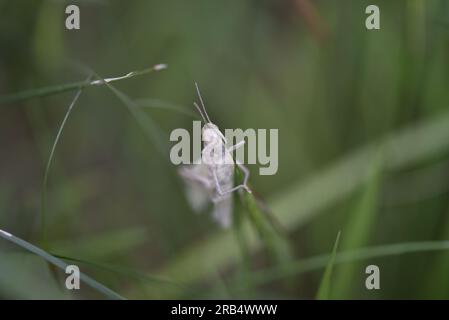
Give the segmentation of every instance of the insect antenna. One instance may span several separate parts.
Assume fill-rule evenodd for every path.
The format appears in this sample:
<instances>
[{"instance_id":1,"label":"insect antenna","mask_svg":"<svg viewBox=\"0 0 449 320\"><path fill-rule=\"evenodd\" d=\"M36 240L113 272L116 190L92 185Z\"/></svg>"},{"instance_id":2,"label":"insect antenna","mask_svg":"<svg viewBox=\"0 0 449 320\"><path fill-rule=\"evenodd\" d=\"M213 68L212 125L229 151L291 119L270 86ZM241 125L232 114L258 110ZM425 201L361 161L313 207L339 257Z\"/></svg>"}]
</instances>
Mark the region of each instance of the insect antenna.
<instances>
[{"instance_id":1,"label":"insect antenna","mask_svg":"<svg viewBox=\"0 0 449 320\"><path fill-rule=\"evenodd\" d=\"M200 93L200 91L197 83L195 81L196 90L203 109L205 115L209 123L211 123L211 122L206 110L202 97Z\"/></svg>"},{"instance_id":2,"label":"insect antenna","mask_svg":"<svg viewBox=\"0 0 449 320\"><path fill-rule=\"evenodd\" d=\"M205 124L206 123L208 122L204 116L201 110L201 109L195 101L193 104L196 108L200 114Z\"/></svg>"}]
</instances>

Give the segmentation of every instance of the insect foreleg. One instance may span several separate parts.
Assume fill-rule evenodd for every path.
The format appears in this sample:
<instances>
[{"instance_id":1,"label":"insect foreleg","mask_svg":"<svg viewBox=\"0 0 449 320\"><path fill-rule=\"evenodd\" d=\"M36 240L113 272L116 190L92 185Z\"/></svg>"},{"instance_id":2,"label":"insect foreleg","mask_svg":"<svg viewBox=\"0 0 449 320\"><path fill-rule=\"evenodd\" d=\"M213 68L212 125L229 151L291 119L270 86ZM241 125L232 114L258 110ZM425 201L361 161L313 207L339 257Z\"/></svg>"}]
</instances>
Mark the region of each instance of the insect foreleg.
<instances>
[{"instance_id":1,"label":"insect foreleg","mask_svg":"<svg viewBox=\"0 0 449 320\"><path fill-rule=\"evenodd\" d=\"M231 152L239 148L245 144L245 141L243 140L234 145L229 147L228 149L227 147L227 152Z\"/></svg>"},{"instance_id":2,"label":"insect foreleg","mask_svg":"<svg viewBox=\"0 0 449 320\"><path fill-rule=\"evenodd\" d=\"M238 161L236 159L236 163L239 168L243 171L244 175L244 180L242 185L241 185L247 192L252 193L248 186L247 185L248 180L250 175L250 172L248 168Z\"/></svg>"}]
</instances>

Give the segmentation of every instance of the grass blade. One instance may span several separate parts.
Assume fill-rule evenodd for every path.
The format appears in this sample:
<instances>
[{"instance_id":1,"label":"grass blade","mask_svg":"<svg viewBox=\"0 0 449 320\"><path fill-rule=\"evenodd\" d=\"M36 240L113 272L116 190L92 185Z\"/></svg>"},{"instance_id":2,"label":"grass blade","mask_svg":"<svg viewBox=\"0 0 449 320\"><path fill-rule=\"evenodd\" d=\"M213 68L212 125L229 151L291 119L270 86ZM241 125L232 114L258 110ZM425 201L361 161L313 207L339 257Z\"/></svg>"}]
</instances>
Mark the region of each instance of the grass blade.
<instances>
[{"instance_id":1,"label":"grass blade","mask_svg":"<svg viewBox=\"0 0 449 320\"><path fill-rule=\"evenodd\" d=\"M51 251L54 253L61 253L86 259L107 260L122 256L136 247L143 244L147 239L147 229L143 226L138 226L134 227L130 226L130 227L104 232L98 232L91 236L79 237L75 243L72 239L57 241L53 240L51 246Z\"/></svg>"},{"instance_id":2,"label":"grass blade","mask_svg":"<svg viewBox=\"0 0 449 320\"><path fill-rule=\"evenodd\" d=\"M5 95L0 97L0 105L10 103L26 100L33 98L57 94L64 92L75 90L91 86L102 85L113 82L131 78L142 75L150 73L155 71L159 71L168 67L164 64L158 64L154 66L146 69L130 72L123 76L116 77L99 80L90 81L88 80L69 83L60 85L50 86L42 88L28 90L12 94Z\"/></svg>"},{"instance_id":3,"label":"grass blade","mask_svg":"<svg viewBox=\"0 0 449 320\"><path fill-rule=\"evenodd\" d=\"M41 198L41 229L42 239L44 247L46 247L47 243L46 216L46 203L47 191L48 177L53 158L55 153L56 147L62 134L62 132L70 114L80 95L82 91L82 88L80 88L75 95L70 104L61 124L59 128L51 149L50 154L46 166L42 185ZM89 76L85 82L89 82L91 77Z\"/></svg>"},{"instance_id":4,"label":"grass blade","mask_svg":"<svg viewBox=\"0 0 449 320\"><path fill-rule=\"evenodd\" d=\"M106 264L104 263L89 261L82 259L74 258L63 255L53 254L52 252L52 256L63 260L70 261L87 265L98 269L107 271L115 273L123 276L127 278L132 278L138 281L142 281L147 282L153 284L165 285L173 287L179 289L187 289L183 285L170 280L170 279L160 277L152 276L146 274L127 267Z\"/></svg>"},{"instance_id":5,"label":"grass blade","mask_svg":"<svg viewBox=\"0 0 449 320\"><path fill-rule=\"evenodd\" d=\"M339 242L341 231L339 231L336 238L332 252L331 256L327 265L323 276L320 285L317 295L316 299L321 300L326 300L330 298L331 281L332 273Z\"/></svg>"},{"instance_id":6,"label":"grass blade","mask_svg":"<svg viewBox=\"0 0 449 320\"><path fill-rule=\"evenodd\" d=\"M0 229L0 237L30 252L42 258L51 264L65 271L68 264L60 259L53 256L40 248L35 246L28 242ZM109 298L114 299L124 300L125 298L120 295L92 278L83 273L80 273L80 280L82 281L93 289L103 294Z\"/></svg>"},{"instance_id":7,"label":"grass blade","mask_svg":"<svg viewBox=\"0 0 449 320\"><path fill-rule=\"evenodd\" d=\"M164 101L163 100L146 98L147 99L138 99L134 100L135 104L139 107L142 108L161 109L168 110L180 113L189 116L196 118L199 116L192 110L182 106Z\"/></svg>"},{"instance_id":8,"label":"grass blade","mask_svg":"<svg viewBox=\"0 0 449 320\"><path fill-rule=\"evenodd\" d=\"M447 299L449 292L449 276L448 272L449 268L449 255L445 255L444 253L439 253L431 263L430 273L428 277L426 277L421 290L423 299L429 299L429 296L423 293L432 292L431 299ZM449 210L446 214L446 220L443 228L442 237L449 238Z\"/></svg>"},{"instance_id":9,"label":"grass blade","mask_svg":"<svg viewBox=\"0 0 449 320\"><path fill-rule=\"evenodd\" d=\"M334 265L377 258L415 253L421 253L435 251L449 251L449 241L435 241L409 242L368 247L356 250L341 252L335 254ZM261 270L253 271L252 275L253 279L252 285L266 285L272 282L325 268L328 264L333 254L325 254L294 261L284 266L278 266L266 268ZM233 290L238 290L242 286L237 277L232 283Z\"/></svg>"},{"instance_id":10,"label":"grass blade","mask_svg":"<svg viewBox=\"0 0 449 320\"><path fill-rule=\"evenodd\" d=\"M358 198L355 207L349 216L344 228L345 232L345 236L343 237L341 246L342 250L353 250L359 248L367 247L371 235L371 231L376 220L378 196L381 183L382 164L383 159L380 151L370 169L369 176L360 196ZM333 293L337 299L349 298L351 295L352 285L356 277L357 271L359 266L356 264L347 264L337 270Z\"/></svg>"},{"instance_id":11,"label":"grass blade","mask_svg":"<svg viewBox=\"0 0 449 320\"><path fill-rule=\"evenodd\" d=\"M95 82L105 84L112 92L126 107L131 114L143 129L148 139L152 141L155 145L159 152L164 156L168 153L168 145L165 143L166 139L162 138L162 134L160 129L157 125L152 118L151 118L144 112L140 108L148 104L141 101L137 102L132 99L124 93L110 84L108 80L104 79L94 71L86 66L84 66L85 71L91 73L99 79L94 81Z\"/></svg>"},{"instance_id":12,"label":"grass blade","mask_svg":"<svg viewBox=\"0 0 449 320\"><path fill-rule=\"evenodd\" d=\"M242 201L250 222L252 226L256 231L274 263L282 265L283 264L291 259L291 254L289 244L286 238L275 227L270 221L268 216L261 211L253 194L245 193L242 197L243 201Z\"/></svg>"}]
</instances>

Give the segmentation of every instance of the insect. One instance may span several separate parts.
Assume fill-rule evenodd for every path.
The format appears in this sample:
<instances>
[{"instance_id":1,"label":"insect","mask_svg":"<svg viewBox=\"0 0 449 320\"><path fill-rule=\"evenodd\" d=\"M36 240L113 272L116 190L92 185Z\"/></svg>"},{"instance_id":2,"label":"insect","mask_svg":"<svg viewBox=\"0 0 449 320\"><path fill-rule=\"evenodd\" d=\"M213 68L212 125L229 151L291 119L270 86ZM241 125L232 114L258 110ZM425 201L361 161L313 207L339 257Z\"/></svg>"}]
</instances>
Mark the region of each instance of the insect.
<instances>
[{"instance_id":1,"label":"insect","mask_svg":"<svg viewBox=\"0 0 449 320\"><path fill-rule=\"evenodd\" d=\"M204 146L201 152L201 159L197 159L192 165L186 165L180 168L179 173L187 185L186 191L188 200L195 211L202 211L207 204L212 202L213 206L212 216L217 223L225 228L229 227L232 223L232 217L233 201L232 192L239 190L245 190L250 193L252 193L247 184L249 177L249 171L241 162L232 158L232 151L242 146L246 142L242 141L233 146L227 147L228 142L225 137L216 125L212 123L208 115L197 83L195 83L196 89L201 107L194 101L194 106L198 111L204 123L202 130L202 138ZM243 183L234 187L234 175L235 165L237 165L244 175Z\"/></svg>"}]
</instances>

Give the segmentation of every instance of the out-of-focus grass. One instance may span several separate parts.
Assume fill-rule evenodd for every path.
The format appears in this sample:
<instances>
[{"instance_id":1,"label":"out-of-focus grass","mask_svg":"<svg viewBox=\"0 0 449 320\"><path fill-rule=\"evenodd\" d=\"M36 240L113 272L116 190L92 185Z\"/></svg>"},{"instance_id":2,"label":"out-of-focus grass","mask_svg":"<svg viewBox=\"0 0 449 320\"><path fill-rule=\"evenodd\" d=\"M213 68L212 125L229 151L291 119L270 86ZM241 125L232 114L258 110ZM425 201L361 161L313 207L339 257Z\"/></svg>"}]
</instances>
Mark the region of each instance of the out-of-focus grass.
<instances>
[{"instance_id":1,"label":"out-of-focus grass","mask_svg":"<svg viewBox=\"0 0 449 320\"><path fill-rule=\"evenodd\" d=\"M330 259L327 265L320 283L316 298L320 300L329 299L331 295L331 290L332 274L335 262L335 258L336 256L339 243L340 235L340 230L338 234L335 241Z\"/></svg>"},{"instance_id":2,"label":"out-of-focus grass","mask_svg":"<svg viewBox=\"0 0 449 320\"><path fill-rule=\"evenodd\" d=\"M52 95L59 94L68 91L77 90L87 87L92 86L105 85L108 83L119 81L132 78L138 76L144 75L149 73L161 70L167 67L164 65L158 64L158 65L148 68L142 70L132 71L123 76L104 79L100 78L91 82L91 75L86 80L69 83L64 84L45 87L36 89L32 89L20 92L5 95L0 97L0 104L9 104L35 98Z\"/></svg>"},{"instance_id":3,"label":"out-of-focus grass","mask_svg":"<svg viewBox=\"0 0 449 320\"><path fill-rule=\"evenodd\" d=\"M56 147L60 138L66 122L69 116L81 93L81 88L79 88L68 108L59 128L53 144L50 153L45 169L42 186L41 197L41 206L40 211L41 219L40 219L42 234L42 240L45 247L47 241L46 218L46 212L47 190L48 177L50 170ZM86 80L87 82L90 77Z\"/></svg>"},{"instance_id":4,"label":"out-of-focus grass","mask_svg":"<svg viewBox=\"0 0 449 320\"><path fill-rule=\"evenodd\" d=\"M127 297L240 297L268 297L315 298L323 272L305 272L324 268L329 261L329 246L338 230L342 230L342 250L346 240L355 251L338 251L335 257L336 271L344 266L339 263L358 258L357 265L378 263L381 271L381 291L369 292L363 289L363 270L351 274L344 296L352 298L449 298L449 288L444 282L448 253L428 250L446 250L449 183L446 175L449 144L447 26L449 7L446 0L378 1L381 12L381 31L367 31L364 27L366 1L307 1L311 6L299 5L299 1L239 1L223 2L174 0L161 2L139 0L131 2L80 1L82 23L78 32L63 29L63 2L41 0L20 6L14 1L0 1L0 96L54 83L63 84L84 77L80 70L66 67L73 60L86 63L102 75L122 74L124 70L142 69L156 62L168 63L171 68L161 73L118 83L113 88L104 86L86 89L64 131L51 170L48 197L49 248L59 249L56 253L84 261L89 273ZM267 203L293 250L294 260L279 266L268 261L262 241L250 221L243 222L239 234L246 244L245 263L241 263L241 249L232 232L218 230L207 215L195 215L185 201L181 182L156 141L169 144L164 138L172 128L191 128L194 81L200 81L211 118L221 128L279 128L279 172L274 176L260 176L252 165L251 184ZM38 213L40 188L46 163L70 94L62 93L8 103L9 108L0 108L0 223L4 229L10 230L35 244L39 233ZM61 292L36 259L11 252L10 246L0 243L2 270L7 270L8 277L0 278L0 297L39 297L68 296ZM88 262L106 266L137 269L153 278L156 273L170 275L169 280L188 285L187 291L146 281L131 281L95 267ZM370 174L380 145L383 149L382 177L376 188L376 201L362 201L370 194ZM340 281L337 272L333 272L331 288ZM375 212L375 222L371 223L365 214ZM35 259L28 265L21 262Z\"/></svg>"},{"instance_id":5,"label":"out-of-focus grass","mask_svg":"<svg viewBox=\"0 0 449 320\"><path fill-rule=\"evenodd\" d=\"M341 246L342 250L354 250L358 248L362 248L368 246L376 222L376 218L379 194L383 164L382 148L374 160L367 180L365 185L362 189L362 193L358 199L355 207L347 218L347 222L343 228L344 231L348 233L348 237L343 237ZM333 297L338 299L351 298L350 290L354 285L356 279L360 281L358 275L364 266L353 264L347 264L338 270L336 274L336 279L333 290Z\"/></svg>"},{"instance_id":6,"label":"out-of-focus grass","mask_svg":"<svg viewBox=\"0 0 449 320\"><path fill-rule=\"evenodd\" d=\"M81 257L85 259L96 257L94 258L101 260L106 260L110 257L118 255L125 254L134 248L138 247L146 241L147 235L146 229L138 225L138 227L122 229L115 231L110 231L102 233L98 233L93 236L82 239L74 243L73 241L52 241L51 250L56 253L65 254L74 257Z\"/></svg>"},{"instance_id":7,"label":"out-of-focus grass","mask_svg":"<svg viewBox=\"0 0 449 320\"><path fill-rule=\"evenodd\" d=\"M2 230L0 230L0 237L38 256L64 271L64 273L68 265L68 264L43 250L13 235ZM117 293L81 272L79 275L79 279L94 289L108 297L112 299L122 299L124 298Z\"/></svg>"},{"instance_id":8,"label":"out-of-focus grass","mask_svg":"<svg viewBox=\"0 0 449 320\"><path fill-rule=\"evenodd\" d=\"M426 299L430 298L437 299L447 299L447 293L449 285L449 277L447 271L449 267L449 255L442 253L434 257L429 277L420 281L422 284L422 289L421 294L418 298ZM446 222L443 226L441 234L444 239L447 239L449 232L449 227L448 220L446 217Z\"/></svg>"},{"instance_id":9,"label":"out-of-focus grass","mask_svg":"<svg viewBox=\"0 0 449 320\"><path fill-rule=\"evenodd\" d=\"M355 229L354 234L355 239L347 240L356 243L360 237L365 237L373 222L371 217L372 203L372 188L377 187L377 170L372 175L373 169L378 167L379 145L381 145L382 155L382 165L385 170L399 169L440 153L449 146L449 116L445 115L436 119L432 119L422 124L405 129L382 142L377 142L370 146L366 146L343 159L317 175L280 195L269 203L276 217L287 230L292 230L309 221L322 210L348 197L367 181L368 188L366 198L361 199L360 210L355 210L355 216L351 217L350 223L355 223L347 229ZM193 271L183 275L183 279L193 280L203 276L212 270L217 269L236 258L235 254L236 250L229 234L220 234L206 243L195 246L177 258L173 264L168 267L168 273L173 276L181 274L180 270L187 269ZM261 243L253 236L249 235L250 245L256 249ZM195 268L197 261L208 261L205 263ZM399 155L396 150L404 150ZM359 212L370 214L367 217ZM362 230L358 230L363 223Z\"/></svg>"},{"instance_id":10,"label":"out-of-focus grass","mask_svg":"<svg viewBox=\"0 0 449 320\"><path fill-rule=\"evenodd\" d=\"M407 254L432 252L433 251L447 251L449 248L449 241L429 241L427 242L416 242L391 244L373 247L367 247L356 250L345 252L340 252L335 254L334 265L349 263L356 261L365 261L385 257L394 257L397 259L401 259ZM270 268L266 268L255 272L252 275L253 286L257 286L266 285L287 278L291 278L306 273L310 273L314 271L322 269L328 266L333 254L327 254L310 257L293 262L284 266L279 266ZM235 290L242 290L242 284L235 280L230 282ZM447 252L442 252L442 254L447 254Z\"/></svg>"}]
</instances>

